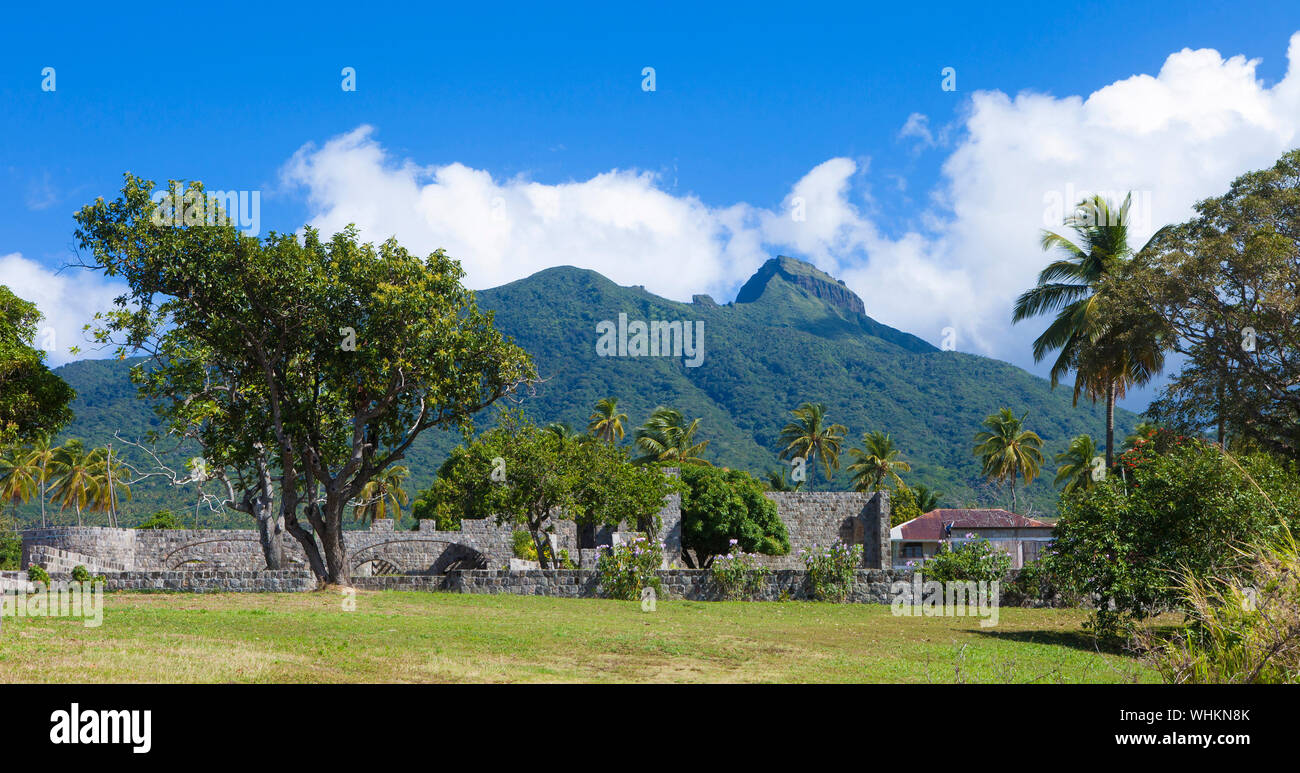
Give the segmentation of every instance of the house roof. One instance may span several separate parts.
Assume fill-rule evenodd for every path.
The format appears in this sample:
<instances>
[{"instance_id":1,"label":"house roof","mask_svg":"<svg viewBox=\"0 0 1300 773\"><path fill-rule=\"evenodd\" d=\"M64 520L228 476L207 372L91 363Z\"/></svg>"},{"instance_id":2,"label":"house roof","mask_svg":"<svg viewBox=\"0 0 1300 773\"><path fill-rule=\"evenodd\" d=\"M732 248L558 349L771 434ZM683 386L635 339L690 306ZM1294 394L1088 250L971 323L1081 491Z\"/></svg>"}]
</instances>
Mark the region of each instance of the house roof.
<instances>
[{"instance_id":1,"label":"house roof","mask_svg":"<svg viewBox=\"0 0 1300 773\"><path fill-rule=\"evenodd\" d=\"M1049 524L1001 509L936 509L891 529L891 538L915 541L937 541L945 539L945 526L951 524L954 534L962 529L981 528L1039 528L1051 531L1053 527Z\"/></svg>"}]
</instances>

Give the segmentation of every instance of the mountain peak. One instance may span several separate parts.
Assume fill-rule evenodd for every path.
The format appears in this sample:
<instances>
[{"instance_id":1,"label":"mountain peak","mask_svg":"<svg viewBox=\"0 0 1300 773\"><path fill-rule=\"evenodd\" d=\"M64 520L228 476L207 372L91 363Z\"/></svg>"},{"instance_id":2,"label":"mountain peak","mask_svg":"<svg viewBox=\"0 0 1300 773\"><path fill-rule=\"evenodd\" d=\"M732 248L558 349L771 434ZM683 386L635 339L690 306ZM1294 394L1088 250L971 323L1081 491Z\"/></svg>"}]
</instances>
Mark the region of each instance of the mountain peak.
<instances>
[{"instance_id":1,"label":"mountain peak","mask_svg":"<svg viewBox=\"0 0 1300 773\"><path fill-rule=\"evenodd\" d=\"M810 263L787 256L781 255L766 261L750 279L740 289L735 299L735 303L748 303L756 301L762 296L770 281L776 277L797 287L841 310L865 315L865 307L861 299L839 280L820 270Z\"/></svg>"}]
</instances>

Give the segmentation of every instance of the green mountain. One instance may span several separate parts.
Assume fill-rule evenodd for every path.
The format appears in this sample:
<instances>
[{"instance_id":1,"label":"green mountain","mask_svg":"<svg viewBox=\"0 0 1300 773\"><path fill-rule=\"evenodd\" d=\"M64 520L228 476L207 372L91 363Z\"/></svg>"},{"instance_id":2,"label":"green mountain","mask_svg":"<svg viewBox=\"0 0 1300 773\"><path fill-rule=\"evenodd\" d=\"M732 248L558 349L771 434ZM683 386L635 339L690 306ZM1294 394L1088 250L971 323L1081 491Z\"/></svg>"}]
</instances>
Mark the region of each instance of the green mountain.
<instances>
[{"instance_id":1,"label":"green mountain","mask_svg":"<svg viewBox=\"0 0 1300 773\"><path fill-rule=\"evenodd\" d=\"M1057 496L1051 485L1053 458L1077 434L1104 435L1104 412L1098 405L1071 406L1070 389L1051 390L1047 381L1002 361L938 349L918 338L867 317L862 300L839 281L803 261L780 256L764 264L740 290L735 301L721 306L704 294L687 304L664 299L637 287L620 287L594 271L560 266L478 294L480 306L495 311L496 325L534 356L541 382L525 394L523 407L539 421L561 421L583 430L596 400L613 395L629 418L627 438L658 404L676 406L689 417L703 417L701 436L710 441L706 455L714 463L761 473L777 467L777 437L792 409L805 400L826 403L830 419L848 427L850 444L859 446L862 433L879 428L891 434L914 468L905 478L944 492L945 505L1002 504L984 485L971 449L982 418L1004 406L1028 415L1027 425L1045 438L1046 472L1026 490L1037 513L1054 515ZM135 399L124 362L97 360L72 363L57 371L78 390L75 422L65 434L104 444L116 430L125 438L140 438L154 424L148 406ZM636 351L634 322L683 322L692 332L703 322L703 356L693 368L688 350L677 356L617 356L619 315L625 315L629 351ZM122 520L129 523L164 505L193 521L195 493L155 483L140 485ZM412 489L426 487L458 434L425 435L408 456ZM1117 434L1121 437L1138 420L1135 415L1117 409ZM818 473L818 488L848 488L849 475L841 470L828 485ZM243 525L242 515L225 519L200 512L201 523ZM175 449L166 457L177 463L194 454L193 449ZM29 521L32 507L22 509Z\"/></svg>"}]
</instances>

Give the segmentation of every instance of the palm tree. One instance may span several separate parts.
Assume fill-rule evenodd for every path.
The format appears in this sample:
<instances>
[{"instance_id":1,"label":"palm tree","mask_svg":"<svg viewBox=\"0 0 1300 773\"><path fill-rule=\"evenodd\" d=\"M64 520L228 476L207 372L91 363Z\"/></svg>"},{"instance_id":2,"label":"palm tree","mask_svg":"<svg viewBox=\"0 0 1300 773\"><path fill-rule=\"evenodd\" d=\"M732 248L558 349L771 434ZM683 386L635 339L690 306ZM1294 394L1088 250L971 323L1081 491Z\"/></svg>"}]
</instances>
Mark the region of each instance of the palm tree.
<instances>
[{"instance_id":1,"label":"palm tree","mask_svg":"<svg viewBox=\"0 0 1300 773\"><path fill-rule=\"evenodd\" d=\"M37 492L40 485L40 467L35 463L30 450L22 446L15 444L0 450L0 501L7 501L14 504L27 502L33 494Z\"/></svg>"},{"instance_id":2,"label":"palm tree","mask_svg":"<svg viewBox=\"0 0 1300 773\"><path fill-rule=\"evenodd\" d=\"M1114 401L1131 385L1144 383L1163 366L1163 344L1128 329L1128 336L1120 336L1102 309L1109 283L1119 281L1134 253L1128 242L1127 224L1131 193L1116 211L1101 195L1081 201L1064 223L1077 234L1077 243L1055 232L1044 229L1040 242L1044 251L1057 250L1062 256L1048 264L1039 274L1037 285L1019 296L1014 306L1013 323L1056 311L1056 318L1032 344L1035 361L1042 361L1051 350L1059 352L1049 374L1053 388L1071 369L1076 371L1075 403L1082 390L1093 400L1104 397L1107 408L1106 466L1113 464ZM1155 321L1137 326L1143 335L1153 332ZM1112 339L1098 346L1110 334Z\"/></svg>"},{"instance_id":3,"label":"palm tree","mask_svg":"<svg viewBox=\"0 0 1300 773\"><path fill-rule=\"evenodd\" d=\"M57 452L57 447L51 445L50 438L48 436L39 438L30 447L30 462L39 468L38 483L39 481L42 527L46 527L46 510L47 490L54 459Z\"/></svg>"},{"instance_id":4,"label":"palm tree","mask_svg":"<svg viewBox=\"0 0 1300 773\"><path fill-rule=\"evenodd\" d=\"M395 523L400 522L402 515L402 506L408 504L409 498L401 483L409 476L409 468L402 466L391 466L378 473L363 486L354 509L354 519L359 520L382 520L388 517L388 509L390 504L394 514L393 519Z\"/></svg>"},{"instance_id":5,"label":"palm tree","mask_svg":"<svg viewBox=\"0 0 1300 773\"><path fill-rule=\"evenodd\" d=\"M56 449L51 467L53 482L50 489L51 500L60 506L61 511L71 506L76 509L78 526L82 525L81 512L94 500L98 481L93 468L95 461L90 454L87 454L81 441L73 439Z\"/></svg>"},{"instance_id":6,"label":"palm tree","mask_svg":"<svg viewBox=\"0 0 1300 773\"><path fill-rule=\"evenodd\" d=\"M113 527L117 526L117 503L124 498L129 500L131 496L130 486L127 482L126 467L120 462L120 458L113 458L111 446L94 449L85 457L94 481L89 510L108 513L109 526Z\"/></svg>"},{"instance_id":7,"label":"palm tree","mask_svg":"<svg viewBox=\"0 0 1300 773\"><path fill-rule=\"evenodd\" d=\"M610 397L599 400L596 404L594 412L590 417L587 429L590 434L608 443L613 444L624 437L624 429L623 424L628 418L625 413L617 412L617 398Z\"/></svg>"},{"instance_id":8,"label":"palm tree","mask_svg":"<svg viewBox=\"0 0 1300 773\"><path fill-rule=\"evenodd\" d=\"M1093 482L1092 474L1094 462L1098 457L1098 450L1092 438L1085 434L1072 439L1067 450L1055 456L1055 461L1059 463L1053 485L1058 486L1064 483L1063 492L1068 494L1088 488Z\"/></svg>"},{"instance_id":9,"label":"palm tree","mask_svg":"<svg viewBox=\"0 0 1300 773\"><path fill-rule=\"evenodd\" d=\"M562 441L572 437L574 433L572 428L568 423L562 422L552 422L546 426L544 430Z\"/></svg>"},{"instance_id":10,"label":"palm tree","mask_svg":"<svg viewBox=\"0 0 1300 773\"><path fill-rule=\"evenodd\" d=\"M862 435L863 448L852 448L849 453L855 457L856 461L848 466L848 470L854 474L852 478L855 490L867 492L879 490L885 480L889 479L901 484L901 478L898 473L911 471L910 464L900 458L901 454L887 433L878 430Z\"/></svg>"},{"instance_id":11,"label":"palm tree","mask_svg":"<svg viewBox=\"0 0 1300 773\"><path fill-rule=\"evenodd\" d=\"M941 500L943 496L942 492L934 491L931 490L924 484L919 483L911 487L914 494L916 503L922 514L927 513L939 508Z\"/></svg>"},{"instance_id":12,"label":"palm tree","mask_svg":"<svg viewBox=\"0 0 1300 773\"><path fill-rule=\"evenodd\" d=\"M710 464L700 456L710 441L694 442L695 435L699 428L702 419L696 418L688 424L680 411L659 405L643 425L634 432L636 446L642 453L641 462L664 461L680 464Z\"/></svg>"},{"instance_id":13,"label":"palm tree","mask_svg":"<svg viewBox=\"0 0 1300 773\"><path fill-rule=\"evenodd\" d=\"M1017 418L1009 408L1002 408L999 413L988 416L982 424L988 429L980 432L975 436L976 445L973 453L981 458L985 477L998 482L1010 482L1013 512L1017 509L1016 484L1017 477L1024 477L1026 486L1038 475L1043 459L1041 449L1043 440L1035 433L1025 429L1023 423L1028 414Z\"/></svg>"},{"instance_id":14,"label":"palm tree","mask_svg":"<svg viewBox=\"0 0 1300 773\"><path fill-rule=\"evenodd\" d=\"M797 492L803 487L803 481L791 481L786 477L786 473L784 468L770 470L765 474L766 480L769 490L776 492Z\"/></svg>"},{"instance_id":15,"label":"palm tree","mask_svg":"<svg viewBox=\"0 0 1300 773\"><path fill-rule=\"evenodd\" d=\"M839 456L847 428L839 424L828 424L825 415L825 404L806 402L790 412L796 418L783 428L778 439L785 445L778 458L802 458L806 460L810 473L808 483L810 490L815 476L817 460L821 460L828 482L832 476L832 470L839 468Z\"/></svg>"}]
</instances>

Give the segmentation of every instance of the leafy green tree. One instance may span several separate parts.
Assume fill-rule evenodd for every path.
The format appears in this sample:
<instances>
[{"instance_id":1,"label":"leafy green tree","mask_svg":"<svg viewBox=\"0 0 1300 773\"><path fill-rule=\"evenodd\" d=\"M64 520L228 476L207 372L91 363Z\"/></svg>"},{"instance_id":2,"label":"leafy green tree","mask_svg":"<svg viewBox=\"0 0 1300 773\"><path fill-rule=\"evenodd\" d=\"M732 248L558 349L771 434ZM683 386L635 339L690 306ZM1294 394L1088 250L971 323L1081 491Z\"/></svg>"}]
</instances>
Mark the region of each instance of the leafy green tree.
<instances>
[{"instance_id":1,"label":"leafy green tree","mask_svg":"<svg viewBox=\"0 0 1300 773\"><path fill-rule=\"evenodd\" d=\"M695 437L702 420L697 418L687 423L683 414L675 409L659 405L645 423L634 432L636 446L642 454L641 462L667 462L682 467L689 465L709 465L701 456L710 441L695 442Z\"/></svg>"},{"instance_id":2,"label":"leafy green tree","mask_svg":"<svg viewBox=\"0 0 1300 773\"><path fill-rule=\"evenodd\" d=\"M820 403L805 402L791 412L794 420L786 425L780 433L779 442L784 445L778 458L787 459L801 458L806 460L809 471L808 484L810 489L815 478L817 461L821 462L828 481L833 477L833 470L839 469L839 456L847 429L842 425L828 422L825 415L826 407Z\"/></svg>"},{"instance_id":3,"label":"leafy green tree","mask_svg":"<svg viewBox=\"0 0 1300 773\"><path fill-rule=\"evenodd\" d=\"M161 510L154 513L139 524L134 528L143 530L158 529L182 529L184 526L180 518L176 517L170 510Z\"/></svg>"},{"instance_id":4,"label":"leafy green tree","mask_svg":"<svg viewBox=\"0 0 1300 773\"><path fill-rule=\"evenodd\" d=\"M54 434L72 419L70 404L75 395L72 389L45 365L45 352L33 347L41 315L34 304L16 297L5 285L0 285L0 446L29 441Z\"/></svg>"},{"instance_id":5,"label":"leafy green tree","mask_svg":"<svg viewBox=\"0 0 1300 773\"><path fill-rule=\"evenodd\" d=\"M623 423L627 421L627 414L619 412L617 406L618 402L617 398L609 397L600 400L596 403L595 410L589 418L587 430L591 435L611 444L618 442L624 437L624 428Z\"/></svg>"},{"instance_id":6,"label":"leafy green tree","mask_svg":"<svg viewBox=\"0 0 1300 773\"><path fill-rule=\"evenodd\" d=\"M1117 461L1123 472L1063 497L1049 562L1066 591L1096 601L1092 625L1106 635L1122 632L1128 624L1182 603L1178 588L1180 575L1216 582L1228 581L1243 569L1241 551L1253 544L1273 544L1295 529L1300 506L1300 481L1294 472L1267 454L1229 455L1216 446L1195 438L1174 437L1163 451L1152 442L1123 453Z\"/></svg>"},{"instance_id":7,"label":"leafy green tree","mask_svg":"<svg viewBox=\"0 0 1300 773\"><path fill-rule=\"evenodd\" d=\"M1131 193L1117 209L1099 195L1081 201L1064 223L1076 233L1075 241L1049 229L1042 232L1041 245L1044 251L1057 251L1060 256L1041 271L1036 286L1018 296L1013 313L1014 323L1043 314L1057 313L1053 321L1033 343L1034 361L1040 361L1053 351L1059 352L1049 374L1053 388L1071 369L1077 372L1075 402L1082 391L1094 399L1104 395L1107 413L1106 447L1107 465L1113 464L1114 446L1113 434L1115 401L1131 383L1145 383L1163 364L1164 342L1152 338L1154 322L1149 319L1137 326L1117 324L1113 314L1108 318L1103 300L1112 287L1118 283L1134 253L1128 242L1128 215L1131 203ZM1134 330L1147 335L1133 337Z\"/></svg>"},{"instance_id":8,"label":"leafy green tree","mask_svg":"<svg viewBox=\"0 0 1300 773\"><path fill-rule=\"evenodd\" d=\"M1153 306L1173 332L1173 348L1183 356L1180 371L1171 378L1147 414L1164 424L1189 434L1214 429L1221 444L1231 437L1247 438L1292 460L1300 459L1300 349L1300 269L1295 236L1300 230L1300 150L1291 150L1271 168L1238 176L1225 194L1198 203L1194 219L1161 232L1142 256L1131 303Z\"/></svg>"},{"instance_id":9,"label":"leafy green tree","mask_svg":"<svg viewBox=\"0 0 1300 773\"><path fill-rule=\"evenodd\" d=\"M886 479L901 485L902 480L898 473L911 471L910 463L901 460L901 453L887 433L877 430L863 435L863 448L851 448L849 453L857 459L847 469L854 474L852 480L856 491L872 492L879 490Z\"/></svg>"},{"instance_id":10,"label":"leafy green tree","mask_svg":"<svg viewBox=\"0 0 1300 773\"><path fill-rule=\"evenodd\" d=\"M403 481L409 476L409 469L403 466L393 466L385 469L370 480L362 490L354 507L354 519L359 520L382 520L388 518L390 507L394 522L400 522L402 513L401 508L409 503L409 498L402 486Z\"/></svg>"},{"instance_id":11,"label":"leafy green tree","mask_svg":"<svg viewBox=\"0 0 1300 773\"><path fill-rule=\"evenodd\" d=\"M540 428L513 412L506 412L496 426L465 445L457 446L441 467L438 478L425 497L434 509L445 508L469 519L493 518L500 524L513 524L526 528L532 536L539 561L544 569L554 566L557 560L547 536L557 519L572 520L580 525L612 525L626 521L651 534L658 530L655 521L667 495L676 485L656 467L633 464L626 450L603 443L586 442L578 435L561 436Z\"/></svg>"},{"instance_id":12,"label":"leafy green tree","mask_svg":"<svg viewBox=\"0 0 1300 773\"><path fill-rule=\"evenodd\" d=\"M17 522L12 518L0 514L0 570L16 570L20 568L21 558L21 536L17 530Z\"/></svg>"},{"instance_id":13,"label":"leafy green tree","mask_svg":"<svg viewBox=\"0 0 1300 773\"><path fill-rule=\"evenodd\" d=\"M697 466L683 467L680 474L685 489L682 495L683 548L693 553L700 569L711 565L715 556L729 554L735 546L745 551L777 555L788 553L790 548L787 531L777 512L776 504L764 495L762 483L743 471Z\"/></svg>"},{"instance_id":14,"label":"leafy green tree","mask_svg":"<svg viewBox=\"0 0 1300 773\"><path fill-rule=\"evenodd\" d=\"M1018 418L1009 408L1001 408L999 413L988 416L982 424L987 428L976 435L974 454L981 459L983 474L992 481L1010 483L1013 512L1019 508L1016 493L1016 480L1023 476L1026 486L1038 475L1043 461L1042 440L1037 434L1024 428L1023 422L1028 413Z\"/></svg>"},{"instance_id":15,"label":"leafy green tree","mask_svg":"<svg viewBox=\"0 0 1300 773\"><path fill-rule=\"evenodd\" d=\"M1095 443L1089 435L1081 435L1072 439L1067 450L1054 456L1058 466L1054 482L1055 487L1064 484L1063 492L1069 494L1081 489L1085 489L1093 483L1094 462L1099 456Z\"/></svg>"},{"instance_id":16,"label":"leafy green tree","mask_svg":"<svg viewBox=\"0 0 1300 773\"><path fill-rule=\"evenodd\" d=\"M918 501L916 492L900 480L899 480L891 492L891 528L921 516L927 511L922 509Z\"/></svg>"},{"instance_id":17,"label":"leafy green tree","mask_svg":"<svg viewBox=\"0 0 1300 773\"><path fill-rule=\"evenodd\" d=\"M156 343L169 329L182 331L186 342L203 350L194 367L216 366L234 387L254 389L269 422L272 440L263 444L276 458L286 528L300 543L320 581L348 585L351 575L342 527L344 510L372 478L403 458L418 437L431 428L472 427L471 416L536 376L527 354L501 336L464 286L461 266L440 250L422 260L391 239L378 246L360 242L353 226L326 241L311 227L298 235L272 233L262 240L241 234L233 225L173 226L154 218L153 183L128 175L120 198L110 203L99 199L76 214L78 246L91 254L91 265L128 285L103 335L119 334L122 356L134 350L157 351ZM189 195L204 197L201 185L191 184ZM300 509L312 528L308 530L297 520ZM227 435L245 436L236 422Z\"/></svg>"}]
</instances>

